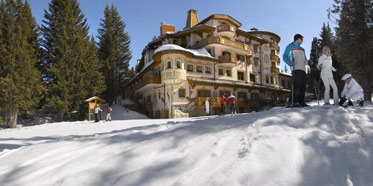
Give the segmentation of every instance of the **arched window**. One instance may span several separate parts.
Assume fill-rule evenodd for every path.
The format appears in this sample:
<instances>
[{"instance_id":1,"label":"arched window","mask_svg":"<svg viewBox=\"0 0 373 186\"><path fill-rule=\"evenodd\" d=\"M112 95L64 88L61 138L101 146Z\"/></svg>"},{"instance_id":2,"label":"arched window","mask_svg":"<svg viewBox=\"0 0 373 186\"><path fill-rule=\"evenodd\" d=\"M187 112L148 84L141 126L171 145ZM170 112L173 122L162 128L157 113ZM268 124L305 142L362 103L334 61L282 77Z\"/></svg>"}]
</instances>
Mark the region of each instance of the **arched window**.
<instances>
[{"instance_id":1,"label":"arched window","mask_svg":"<svg viewBox=\"0 0 373 186\"><path fill-rule=\"evenodd\" d=\"M171 61L168 61L167 64L167 69L172 69L172 65Z\"/></svg>"},{"instance_id":2,"label":"arched window","mask_svg":"<svg viewBox=\"0 0 373 186\"><path fill-rule=\"evenodd\" d=\"M181 62L180 61L176 61L176 67L177 69L181 69Z\"/></svg>"}]
</instances>

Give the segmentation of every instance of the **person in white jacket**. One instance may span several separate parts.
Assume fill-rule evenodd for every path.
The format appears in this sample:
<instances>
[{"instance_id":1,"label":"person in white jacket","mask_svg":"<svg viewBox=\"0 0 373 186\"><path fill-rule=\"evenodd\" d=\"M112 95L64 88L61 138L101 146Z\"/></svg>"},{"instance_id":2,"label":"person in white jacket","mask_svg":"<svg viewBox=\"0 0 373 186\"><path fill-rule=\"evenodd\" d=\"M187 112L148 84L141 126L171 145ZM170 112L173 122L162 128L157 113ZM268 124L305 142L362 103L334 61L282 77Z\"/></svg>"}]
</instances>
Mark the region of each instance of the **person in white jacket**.
<instances>
[{"instance_id":1,"label":"person in white jacket","mask_svg":"<svg viewBox=\"0 0 373 186\"><path fill-rule=\"evenodd\" d=\"M205 105L206 115L210 115L210 102L209 98L206 98L205 103Z\"/></svg>"},{"instance_id":2,"label":"person in white jacket","mask_svg":"<svg viewBox=\"0 0 373 186\"><path fill-rule=\"evenodd\" d=\"M95 122L99 122L98 115L99 112L102 112L102 108L101 110L100 108L97 104L94 109L95 121Z\"/></svg>"},{"instance_id":3,"label":"person in white jacket","mask_svg":"<svg viewBox=\"0 0 373 186\"><path fill-rule=\"evenodd\" d=\"M326 105L330 105L330 100L329 102L330 96L330 86L332 87L333 91L333 95L334 105L337 105L338 101L338 90L335 81L334 82L332 71L336 72L336 70L332 65L332 59L330 49L328 46L324 46L323 49L323 53L320 57L318 61L317 68L322 70L321 71L321 78L325 87L324 96L324 104Z\"/></svg>"},{"instance_id":4,"label":"person in white jacket","mask_svg":"<svg viewBox=\"0 0 373 186\"><path fill-rule=\"evenodd\" d=\"M341 98L339 104L339 105L344 106L353 106L354 104L358 104L363 107L364 101L363 102L364 95L362 87L355 81L351 74L346 74L341 78L345 81L345 85L343 90L341 94ZM348 100L349 101L345 103L346 100Z\"/></svg>"}]
</instances>

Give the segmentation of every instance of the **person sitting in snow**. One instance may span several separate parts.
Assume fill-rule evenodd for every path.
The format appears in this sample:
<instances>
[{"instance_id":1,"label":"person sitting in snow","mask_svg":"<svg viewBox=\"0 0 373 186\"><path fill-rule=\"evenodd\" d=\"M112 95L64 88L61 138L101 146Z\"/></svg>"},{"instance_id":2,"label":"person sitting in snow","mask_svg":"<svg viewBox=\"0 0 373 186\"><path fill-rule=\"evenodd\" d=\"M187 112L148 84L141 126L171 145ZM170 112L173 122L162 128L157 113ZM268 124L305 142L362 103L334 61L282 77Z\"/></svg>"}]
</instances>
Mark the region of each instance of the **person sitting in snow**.
<instances>
[{"instance_id":1,"label":"person sitting in snow","mask_svg":"<svg viewBox=\"0 0 373 186\"><path fill-rule=\"evenodd\" d=\"M96 105L94 109L95 121L95 122L99 122L98 115L99 112L103 112L102 111L98 105Z\"/></svg>"},{"instance_id":2,"label":"person sitting in snow","mask_svg":"<svg viewBox=\"0 0 373 186\"><path fill-rule=\"evenodd\" d=\"M341 98L338 105L346 107L349 106L353 106L354 104L358 104L363 107L364 101L363 102L364 95L362 87L355 81L351 74L345 74L341 79L345 81L345 85L343 90L341 94ZM348 102L345 101L349 100L348 101Z\"/></svg>"},{"instance_id":3,"label":"person sitting in snow","mask_svg":"<svg viewBox=\"0 0 373 186\"><path fill-rule=\"evenodd\" d=\"M111 109L110 105L108 105L107 110L106 121L111 121L111 117L112 107Z\"/></svg>"}]
</instances>

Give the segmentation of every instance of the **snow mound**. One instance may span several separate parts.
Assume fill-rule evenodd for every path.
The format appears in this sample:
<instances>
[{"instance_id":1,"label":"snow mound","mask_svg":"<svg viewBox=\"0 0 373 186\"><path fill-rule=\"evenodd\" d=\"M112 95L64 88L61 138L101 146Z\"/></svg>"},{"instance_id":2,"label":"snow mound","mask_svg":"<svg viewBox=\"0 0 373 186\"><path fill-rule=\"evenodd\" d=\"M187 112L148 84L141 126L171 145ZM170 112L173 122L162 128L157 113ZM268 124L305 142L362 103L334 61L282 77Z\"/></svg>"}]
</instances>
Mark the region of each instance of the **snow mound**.
<instances>
[{"instance_id":1,"label":"snow mound","mask_svg":"<svg viewBox=\"0 0 373 186\"><path fill-rule=\"evenodd\" d=\"M325 108L314 106L303 108L286 108L277 107L265 112L255 112L246 114L175 119L159 119L117 120L110 122L76 122L56 123L16 129L0 130L0 185L22 186L27 185L96 185L141 186L189 186L194 185L239 186L370 186L373 182L373 104L367 102L366 106L345 108L337 107ZM113 112L121 109L114 107Z\"/></svg>"}]
</instances>

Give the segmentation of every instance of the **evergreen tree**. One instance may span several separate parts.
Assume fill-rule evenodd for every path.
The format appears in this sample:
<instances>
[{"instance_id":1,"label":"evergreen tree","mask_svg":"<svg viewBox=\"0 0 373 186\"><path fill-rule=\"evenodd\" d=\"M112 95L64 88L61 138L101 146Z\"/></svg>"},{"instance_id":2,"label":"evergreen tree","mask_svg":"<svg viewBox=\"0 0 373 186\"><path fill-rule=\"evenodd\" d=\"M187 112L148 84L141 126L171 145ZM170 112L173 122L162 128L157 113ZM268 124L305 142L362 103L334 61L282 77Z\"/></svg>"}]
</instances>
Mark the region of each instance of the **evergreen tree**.
<instances>
[{"instance_id":1,"label":"evergreen tree","mask_svg":"<svg viewBox=\"0 0 373 186\"><path fill-rule=\"evenodd\" d=\"M82 119L87 111L84 102L84 100L92 96L100 94L105 88L103 74L99 72L100 66L95 49L95 47L88 35L89 28L87 24L87 20L79 7L77 0L52 0L49 4L49 9L45 11L42 29L44 36L43 45L45 49L45 57L47 69L51 79L48 85L48 101L52 107L52 110L60 115L61 121L67 116L74 119Z\"/></svg>"},{"instance_id":2,"label":"evergreen tree","mask_svg":"<svg viewBox=\"0 0 373 186\"><path fill-rule=\"evenodd\" d=\"M102 28L98 29L99 36L98 34L99 41L98 45L99 47L99 58L103 63L102 72L104 73L106 82L107 88L103 95L105 100L110 104L124 92L124 86L128 77L128 70L129 62L132 56L130 49L130 38L127 32L125 32L125 23L121 19L117 10L117 8L112 5L110 9L107 4L104 13L104 19L101 19L100 27Z\"/></svg>"},{"instance_id":3,"label":"evergreen tree","mask_svg":"<svg viewBox=\"0 0 373 186\"><path fill-rule=\"evenodd\" d=\"M17 117L20 111L24 111L28 113L32 113L40 100L40 96L43 90L40 73L36 67L36 65L38 58L38 52L39 44L38 39L39 35L36 22L32 15L30 7L27 0L24 3L20 0L15 1L11 0L4 1L2 0L0 4L0 57L0 88L0 98L1 112L5 121L5 127L11 127L13 128L17 126Z\"/></svg>"},{"instance_id":4,"label":"evergreen tree","mask_svg":"<svg viewBox=\"0 0 373 186\"><path fill-rule=\"evenodd\" d=\"M317 68L318 60L321 53L320 46L319 47L320 41L315 36L312 41L311 47L310 60L309 59L310 72L311 73L307 74L307 78L308 90L306 91L313 93L315 96L316 94L317 99L320 99L321 94L320 96L321 91L320 88L321 88L320 83L321 79L320 76L320 72Z\"/></svg>"},{"instance_id":5,"label":"evergreen tree","mask_svg":"<svg viewBox=\"0 0 373 186\"><path fill-rule=\"evenodd\" d=\"M365 100L371 100L373 76L371 74L373 67L373 4L372 0L335 0L334 9L332 12L339 15L339 19L336 20L338 25L336 29L336 34L337 38L336 43L338 47L337 50L337 54L340 59L343 59L343 63L348 67L353 76L362 86L364 90Z\"/></svg>"}]
</instances>

